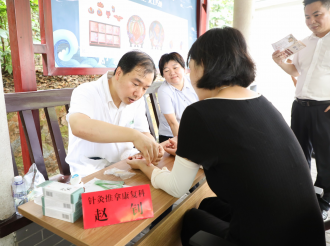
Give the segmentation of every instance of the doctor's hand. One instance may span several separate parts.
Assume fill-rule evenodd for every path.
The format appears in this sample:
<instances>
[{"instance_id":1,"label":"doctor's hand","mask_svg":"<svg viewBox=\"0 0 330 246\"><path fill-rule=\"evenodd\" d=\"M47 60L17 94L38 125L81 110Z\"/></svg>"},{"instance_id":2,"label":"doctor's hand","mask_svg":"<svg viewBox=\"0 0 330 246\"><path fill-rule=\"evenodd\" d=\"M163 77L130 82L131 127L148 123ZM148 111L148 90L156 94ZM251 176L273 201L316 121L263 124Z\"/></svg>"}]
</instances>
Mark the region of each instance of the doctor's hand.
<instances>
[{"instance_id":1,"label":"doctor's hand","mask_svg":"<svg viewBox=\"0 0 330 246\"><path fill-rule=\"evenodd\" d=\"M175 156L176 155L177 147L177 138L172 138L174 139L169 139L169 140L165 142L164 150L168 153Z\"/></svg>"},{"instance_id":2,"label":"doctor's hand","mask_svg":"<svg viewBox=\"0 0 330 246\"><path fill-rule=\"evenodd\" d=\"M130 165L132 169L142 169L140 168L144 165L145 167L147 164L147 162L145 158L140 154L137 154L133 156L128 158L127 160L126 158L126 163ZM150 165L152 165L151 163Z\"/></svg>"},{"instance_id":3,"label":"doctor's hand","mask_svg":"<svg viewBox=\"0 0 330 246\"><path fill-rule=\"evenodd\" d=\"M330 106L328 106L324 112L328 112L330 110Z\"/></svg>"},{"instance_id":4,"label":"doctor's hand","mask_svg":"<svg viewBox=\"0 0 330 246\"><path fill-rule=\"evenodd\" d=\"M155 163L152 163L157 165L160 160L161 160L164 155L165 151L162 145L159 144L158 146L159 150L158 156Z\"/></svg>"},{"instance_id":5,"label":"doctor's hand","mask_svg":"<svg viewBox=\"0 0 330 246\"><path fill-rule=\"evenodd\" d=\"M159 145L161 149L160 150L159 154L155 162L152 162L151 164L156 165L158 165L159 161L161 160L163 156L165 151L164 150L160 145ZM141 153L138 153L128 158L128 159L132 160L130 159L143 159L145 162L145 159ZM149 164L145 164L148 166L150 165L150 162Z\"/></svg>"},{"instance_id":6,"label":"doctor's hand","mask_svg":"<svg viewBox=\"0 0 330 246\"><path fill-rule=\"evenodd\" d=\"M284 63L286 58L288 57L286 53L284 52L282 52L278 50L276 51L272 54L272 57L276 64L277 63L279 65L285 64Z\"/></svg>"},{"instance_id":7,"label":"doctor's hand","mask_svg":"<svg viewBox=\"0 0 330 246\"><path fill-rule=\"evenodd\" d=\"M159 148L159 144L157 143L152 139L144 134L140 132L136 131L136 133L133 137L133 143L136 148L140 151L142 155L145 159L147 163L148 164L156 162L158 158L160 150Z\"/></svg>"}]
</instances>

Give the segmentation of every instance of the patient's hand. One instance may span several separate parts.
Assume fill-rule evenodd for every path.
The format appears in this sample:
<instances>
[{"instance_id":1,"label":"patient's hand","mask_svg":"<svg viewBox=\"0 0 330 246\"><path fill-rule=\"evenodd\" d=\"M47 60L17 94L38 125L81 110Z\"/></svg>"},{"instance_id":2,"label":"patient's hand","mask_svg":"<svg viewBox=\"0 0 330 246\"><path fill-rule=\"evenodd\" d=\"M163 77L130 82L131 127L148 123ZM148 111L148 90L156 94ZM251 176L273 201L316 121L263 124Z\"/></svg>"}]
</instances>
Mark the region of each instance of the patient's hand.
<instances>
[{"instance_id":1,"label":"patient's hand","mask_svg":"<svg viewBox=\"0 0 330 246\"><path fill-rule=\"evenodd\" d=\"M146 166L147 164L146 160L141 154L137 154L131 157L129 157L126 159L126 163L130 165L132 169L141 169L141 166L144 165Z\"/></svg>"},{"instance_id":2,"label":"patient's hand","mask_svg":"<svg viewBox=\"0 0 330 246\"><path fill-rule=\"evenodd\" d=\"M162 146L160 144L159 147L159 151L156 161L155 161L151 164L158 165L159 162L162 158L165 152ZM136 154L132 156L130 156L134 159L138 159L142 160L143 159L145 160L142 154L141 153L137 153L139 154ZM129 156L128 160L130 158ZM148 163L147 165L149 166Z\"/></svg>"},{"instance_id":3,"label":"patient's hand","mask_svg":"<svg viewBox=\"0 0 330 246\"><path fill-rule=\"evenodd\" d=\"M177 138L172 138L174 139L170 139L167 141L163 143L165 143L164 146L163 145L165 151L170 154L175 156L176 155L177 147Z\"/></svg>"}]
</instances>

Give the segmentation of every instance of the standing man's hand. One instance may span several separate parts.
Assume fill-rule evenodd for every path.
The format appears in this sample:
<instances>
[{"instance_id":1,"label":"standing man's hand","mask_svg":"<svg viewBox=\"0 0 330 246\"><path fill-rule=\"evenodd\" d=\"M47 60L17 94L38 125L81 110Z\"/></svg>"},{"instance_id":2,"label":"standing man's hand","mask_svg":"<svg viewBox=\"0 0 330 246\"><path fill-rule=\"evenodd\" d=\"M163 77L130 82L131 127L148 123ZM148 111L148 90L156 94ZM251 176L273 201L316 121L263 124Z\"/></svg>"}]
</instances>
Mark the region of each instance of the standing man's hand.
<instances>
[{"instance_id":1,"label":"standing man's hand","mask_svg":"<svg viewBox=\"0 0 330 246\"><path fill-rule=\"evenodd\" d=\"M291 64L285 63L285 59L289 56L284 52L282 52L278 50L272 54L272 57L276 64L280 66L285 72L294 77L298 77L300 75L294 64Z\"/></svg>"},{"instance_id":2,"label":"standing man's hand","mask_svg":"<svg viewBox=\"0 0 330 246\"><path fill-rule=\"evenodd\" d=\"M134 134L133 139L133 143L135 147L139 150L145 159L147 164L154 163L158 158L160 150L159 145L158 143L157 143L152 139L144 134L140 132L136 131L136 134Z\"/></svg>"},{"instance_id":3,"label":"standing man's hand","mask_svg":"<svg viewBox=\"0 0 330 246\"><path fill-rule=\"evenodd\" d=\"M330 106L328 106L324 112L328 112L330 110Z\"/></svg>"},{"instance_id":4,"label":"standing man's hand","mask_svg":"<svg viewBox=\"0 0 330 246\"><path fill-rule=\"evenodd\" d=\"M276 51L272 54L272 57L276 64L277 63L280 67L283 63L284 64L286 57L287 59L287 54L284 52L282 52L278 50Z\"/></svg>"}]
</instances>

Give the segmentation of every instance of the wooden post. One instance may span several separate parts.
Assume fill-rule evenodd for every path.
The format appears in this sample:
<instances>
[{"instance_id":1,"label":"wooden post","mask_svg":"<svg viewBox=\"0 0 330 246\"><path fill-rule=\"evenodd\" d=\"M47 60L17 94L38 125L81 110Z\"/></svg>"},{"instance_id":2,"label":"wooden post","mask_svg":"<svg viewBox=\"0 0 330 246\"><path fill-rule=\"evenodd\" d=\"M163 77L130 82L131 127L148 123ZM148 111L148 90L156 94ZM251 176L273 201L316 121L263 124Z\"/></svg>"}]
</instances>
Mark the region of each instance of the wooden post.
<instances>
[{"instance_id":1,"label":"wooden post","mask_svg":"<svg viewBox=\"0 0 330 246\"><path fill-rule=\"evenodd\" d=\"M254 0L234 0L234 14L233 27L236 28L241 31L245 38L247 43L249 43L250 32L251 28L251 24L253 16L254 10Z\"/></svg>"},{"instance_id":2,"label":"wooden post","mask_svg":"<svg viewBox=\"0 0 330 246\"><path fill-rule=\"evenodd\" d=\"M208 0L197 0L197 37L201 36L202 35L207 31L208 27Z\"/></svg>"},{"instance_id":3,"label":"wooden post","mask_svg":"<svg viewBox=\"0 0 330 246\"><path fill-rule=\"evenodd\" d=\"M13 169L12 159L10 145L10 141L7 121L7 117L4 97L2 75L0 69L0 140L1 138L0 147L0 157L1 155L0 168L1 172L0 173L0 221L10 218L15 212L14 203L11 190L11 185L14 174ZM13 233L3 238L0 238L0 245L14 245L14 240Z\"/></svg>"},{"instance_id":4,"label":"wooden post","mask_svg":"<svg viewBox=\"0 0 330 246\"><path fill-rule=\"evenodd\" d=\"M41 44L46 44L45 24L44 9L44 0L38 0L39 12L39 18L40 30ZM42 54L43 73L44 75L48 75L47 60L47 54L45 53Z\"/></svg>"},{"instance_id":5,"label":"wooden post","mask_svg":"<svg viewBox=\"0 0 330 246\"><path fill-rule=\"evenodd\" d=\"M35 73L34 54L32 34L30 0L6 0L8 20L9 31L12 61L15 92L19 92L36 91L37 89L36 78ZM27 145L22 126L19 119L20 135L24 168L25 174L31 165L31 162ZM39 111L35 110L33 113L40 142L41 144L41 138L39 116Z\"/></svg>"}]
</instances>

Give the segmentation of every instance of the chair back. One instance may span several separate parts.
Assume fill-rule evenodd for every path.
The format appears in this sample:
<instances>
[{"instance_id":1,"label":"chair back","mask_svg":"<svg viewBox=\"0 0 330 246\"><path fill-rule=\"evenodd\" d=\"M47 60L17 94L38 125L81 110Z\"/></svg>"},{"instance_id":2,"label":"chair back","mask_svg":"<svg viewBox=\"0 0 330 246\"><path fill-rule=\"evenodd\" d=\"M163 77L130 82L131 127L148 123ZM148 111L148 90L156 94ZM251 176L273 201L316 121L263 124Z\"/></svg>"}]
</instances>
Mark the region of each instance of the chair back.
<instances>
[{"instance_id":1,"label":"chair back","mask_svg":"<svg viewBox=\"0 0 330 246\"><path fill-rule=\"evenodd\" d=\"M156 135L155 128L153 122L153 117L152 117L154 114L154 118L157 128L159 128L159 121L160 113L159 104L157 98L157 93L158 89L161 85L164 82L160 81L155 81L152 85L147 91L145 95L144 96L146 104L146 115L148 120L149 126L150 131L156 140L159 137ZM148 106L151 105L151 107Z\"/></svg>"},{"instance_id":2,"label":"chair back","mask_svg":"<svg viewBox=\"0 0 330 246\"><path fill-rule=\"evenodd\" d=\"M5 101L7 114L13 112L18 112L20 117L27 143L31 160L32 163L36 163L38 169L44 176L47 181L49 179L46 168L43 156L41 143L36 126L33 112L37 112L36 116L39 116L39 109L43 109L45 113L58 165L61 175L70 175L70 169L65 160L66 154L57 117L55 110L55 106L61 106L65 105L66 111L68 111L71 96L73 89L60 89L40 91L16 93L11 93L5 94ZM16 163L13 156L13 166L15 175L18 175Z\"/></svg>"}]
</instances>

